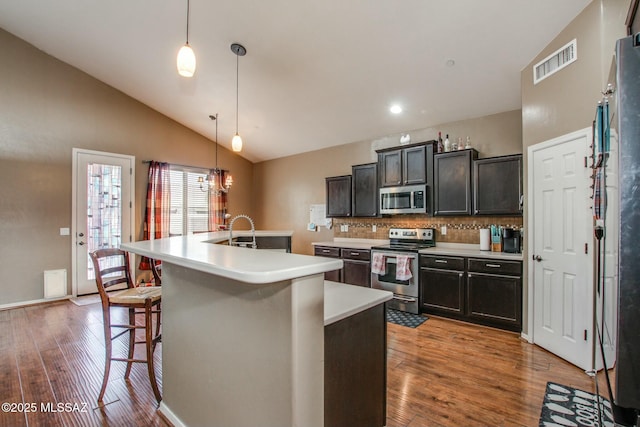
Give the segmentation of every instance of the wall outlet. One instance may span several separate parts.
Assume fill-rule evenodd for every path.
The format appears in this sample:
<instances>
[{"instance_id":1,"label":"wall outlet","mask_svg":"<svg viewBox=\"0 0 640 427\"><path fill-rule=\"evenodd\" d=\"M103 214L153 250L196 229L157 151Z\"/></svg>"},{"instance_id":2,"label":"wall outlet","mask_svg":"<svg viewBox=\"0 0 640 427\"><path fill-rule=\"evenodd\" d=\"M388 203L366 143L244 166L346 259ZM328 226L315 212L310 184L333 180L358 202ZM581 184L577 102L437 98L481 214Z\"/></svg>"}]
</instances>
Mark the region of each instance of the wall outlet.
<instances>
[{"instance_id":1,"label":"wall outlet","mask_svg":"<svg viewBox=\"0 0 640 427\"><path fill-rule=\"evenodd\" d=\"M66 236L70 235L70 229L68 228L60 228L60 236Z\"/></svg>"},{"instance_id":2,"label":"wall outlet","mask_svg":"<svg viewBox=\"0 0 640 427\"><path fill-rule=\"evenodd\" d=\"M376 232L377 231L377 227L376 225L372 225L372 232Z\"/></svg>"},{"instance_id":3,"label":"wall outlet","mask_svg":"<svg viewBox=\"0 0 640 427\"><path fill-rule=\"evenodd\" d=\"M446 226L442 226L440 231L443 236L447 234L447 228Z\"/></svg>"}]
</instances>

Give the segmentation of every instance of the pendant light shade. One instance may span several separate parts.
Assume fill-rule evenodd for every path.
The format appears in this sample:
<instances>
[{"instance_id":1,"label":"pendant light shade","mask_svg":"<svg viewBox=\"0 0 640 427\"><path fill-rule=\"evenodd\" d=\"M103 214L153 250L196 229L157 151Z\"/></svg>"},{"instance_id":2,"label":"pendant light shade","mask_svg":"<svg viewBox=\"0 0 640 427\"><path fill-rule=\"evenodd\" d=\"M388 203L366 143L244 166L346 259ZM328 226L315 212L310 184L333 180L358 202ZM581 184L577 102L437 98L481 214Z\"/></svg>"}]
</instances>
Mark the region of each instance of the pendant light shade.
<instances>
[{"instance_id":1,"label":"pendant light shade","mask_svg":"<svg viewBox=\"0 0 640 427\"><path fill-rule=\"evenodd\" d=\"M239 57L246 55L246 49L242 45L234 42L231 46L231 50L237 57L236 66L236 131L235 135L232 140L232 150L235 152L240 152L242 149L242 139L238 132L238 104L239 96L238 98L239 90Z\"/></svg>"},{"instance_id":2,"label":"pendant light shade","mask_svg":"<svg viewBox=\"0 0 640 427\"><path fill-rule=\"evenodd\" d=\"M187 42L179 51L177 58L177 66L178 72L181 76L186 77L191 77L194 75L196 67L196 60L195 55L193 50Z\"/></svg>"},{"instance_id":3,"label":"pendant light shade","mask_svg":"<svg viewBox=\"0 0 640 427\"><path fill-rule=\"evenodd\" d=\"M239 134L236 133L232 140L232 150L235 152L240 152L242 149L242 139Z\"/></svg>"},{"instance_id":4,"label":"pendant light shade","mask_svg":"<svg viewBox=\"0 0 640 427\"><path fill-rule=\"evenodd\" d=\"M184 46L182 46L178 53L177 60L177 67L178 73L182 76L187 77L191 77L194 75L196 67L196 61L195 54L193 50L189 44L189 20L190 4L189 0L187 0L187 15L186 38L186 42Z\"/></svg>"}]
</instances>

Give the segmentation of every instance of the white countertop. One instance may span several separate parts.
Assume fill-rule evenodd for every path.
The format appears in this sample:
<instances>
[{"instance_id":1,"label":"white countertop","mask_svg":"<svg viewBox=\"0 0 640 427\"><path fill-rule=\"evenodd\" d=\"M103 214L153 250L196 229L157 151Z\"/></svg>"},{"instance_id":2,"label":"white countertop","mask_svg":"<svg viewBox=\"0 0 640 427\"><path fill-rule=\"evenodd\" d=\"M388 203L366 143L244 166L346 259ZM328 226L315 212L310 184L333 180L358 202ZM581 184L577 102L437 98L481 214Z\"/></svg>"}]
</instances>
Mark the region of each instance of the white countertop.
<instances>
[{"instance_id":1,"label":"white countertop","mask_svg":"<svg viewBox=\"0 0 640 427\"><path fill-rule=\"evenodd\" d=\"M376 246L385 245L389 244L389 240L366 239L346 238L337 238L332 241L318 242L312 242L312 245L317 246L326 246L343 248L360 249L371 249L371 247Z\"/></svg>"},{"instance_id":2,"label":"white countertop","mask_svg":"<svg viewBox=\"0 0 640 427\"><path fill-rule=\"evenodd\" d=\"M497 259L519 261L523 260L522 254L516 254L500 252L480 251L479 245L475 244L445 243L437 243L435 247L420 250L419 254L446 255L468 257ZM315 242L311 244L315 246L323 246L343 248L362 249L370 249L374 246L386 245L390 242L387 240L361 239L343 238L337 238L333 241Z\"/></svg>"},{"instance_id":3,"label":"white countertop","mask_svg":"<svg viewBox=\"0 0 640 427\"><path fill-rule=\"evenodd\" d=\"M517 254L500 252L482 251L479 249L479 245L469 244L441 243L437 243L436 247L419 250L419 253L423 255L446 255L466 257L499 259L504 260L522 261L523 257L522 254Z\"/></svg>"},{"instance_id":4,"label":"white countertop","mask_svg":"<svg viewBox=\"0 0 640 427\"><path fill-rule=\"evenodd\" d=\"M324 286L325 290L324 295L324 325L326 326L378 305L392 299L393 295L392 292L329 281L325 281Z\"/></svg>"},{"instance_id":5,"label":"white countertop","mask_svg":"<svg viewBox=\"0 0 640 427\"><path fill-rule=\"evenodd\" d=\"M192 269L252 284L266 284L343 268L342 260L337 259L246 248L216 244L212 244L228 240L229 231L214 232L121 244L121 248L127 251ZM292 236L292 231L265 231L256 231L256 236ZM234 231L233 236L251 236L251 231Z\"/></svg>"}]
</instances>

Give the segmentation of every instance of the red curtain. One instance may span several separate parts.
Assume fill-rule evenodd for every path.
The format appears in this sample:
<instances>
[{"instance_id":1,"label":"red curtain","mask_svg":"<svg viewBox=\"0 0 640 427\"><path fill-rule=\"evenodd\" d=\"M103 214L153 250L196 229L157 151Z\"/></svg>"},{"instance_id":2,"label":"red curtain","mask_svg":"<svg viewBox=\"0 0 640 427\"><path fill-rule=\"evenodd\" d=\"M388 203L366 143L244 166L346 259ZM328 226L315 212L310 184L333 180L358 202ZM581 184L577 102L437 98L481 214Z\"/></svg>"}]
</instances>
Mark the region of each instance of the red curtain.
<instances>
[{"instance_id":1,"label":"red curtain","mask_svg":"<svg viewBox=\"0 0 640 427\"><path fill-rule=\"evenodd\" d=\"M215 193L210 193L209 198L209 206L208 227L209 231L217 231L220 229L220 225L226 225L226 220L225 216L227 212L227 194L221 191L219 195L215 195ZM221 176L219 178L219 183L224 184L228 173L227 171L222 171L218 170ZM213 176L214 170L210 170L210 176Z\"/></svg>"},{"instance_id":2,"label":"red curtain","mask_svg":"<svg viewBox=\"0 0 640 427\"><path fill-rule=\"evenodd\" d=\"M144 224L144 233L143 240L150 240L157 239L169 236L170 204L170 190L169 181L170 175L168 163L164 163L151 161L149 168L147 194ZM150 265L148 257L142 257L140 262L139 269L144 270L150 270Z\"/></svg>"}]
</instances>

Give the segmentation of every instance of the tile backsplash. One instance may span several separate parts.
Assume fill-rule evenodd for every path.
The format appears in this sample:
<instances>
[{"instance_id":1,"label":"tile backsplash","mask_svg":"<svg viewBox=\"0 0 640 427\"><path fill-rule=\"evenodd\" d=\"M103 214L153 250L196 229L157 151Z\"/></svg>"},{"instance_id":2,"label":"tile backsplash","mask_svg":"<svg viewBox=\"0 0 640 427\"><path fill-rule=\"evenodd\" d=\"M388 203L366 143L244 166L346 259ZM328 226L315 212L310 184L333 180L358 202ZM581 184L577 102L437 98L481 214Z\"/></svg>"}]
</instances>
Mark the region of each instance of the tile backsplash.
<instances>
[{"instance_id":1,"label":"tile backsplash","mask_svg":"<svg viewBox=\"0 0 640 427\"><path fill-rule=\"evenodd\" d=\"M523 226L523 218L519 216L494 216L436 217L426 217L422 215L399 215L390 217L376 218L333 218L333 225L334 237L370 239L388 239L389 228L434 228L436 232L436 242L463 243L480 244L480 228L487 228L492 224L521 230ZM348 225L348 231L340 232L341 225ZM441 235L441 229L446 225L446 235ZM373 232L373 226L377 228Z\"/></svg>"}]
</instances>

